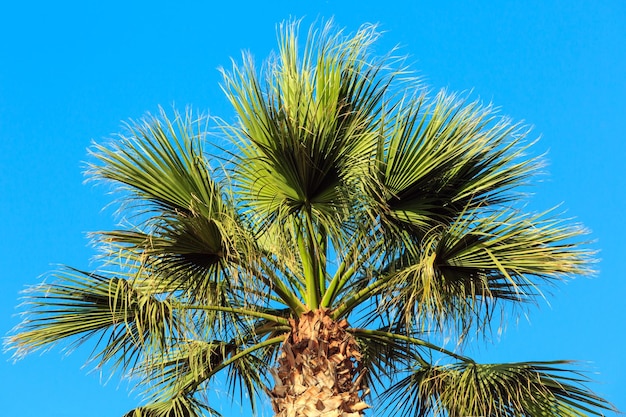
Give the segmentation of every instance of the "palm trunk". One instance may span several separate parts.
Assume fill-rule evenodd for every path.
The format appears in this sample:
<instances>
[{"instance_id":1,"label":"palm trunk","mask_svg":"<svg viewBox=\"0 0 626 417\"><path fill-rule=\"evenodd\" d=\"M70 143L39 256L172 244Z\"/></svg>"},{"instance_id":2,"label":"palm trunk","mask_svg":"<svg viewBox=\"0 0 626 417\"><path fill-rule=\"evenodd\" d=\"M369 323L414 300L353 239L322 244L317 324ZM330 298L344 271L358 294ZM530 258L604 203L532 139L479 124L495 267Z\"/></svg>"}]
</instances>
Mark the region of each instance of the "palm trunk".
<instances>
[{"instance_id":1,"label":"palm trunk","mask_svg":"<svg viewBox=\"0 0 626 417\"><path fill-rule=\"evenodd\" d=\"M277 368L272 371L276 385L270 393L273 407L277 417L361 417L368 406L362 399L365 389L362 372L358 365L360 358L359 348L353 336L345 330L348 325L346 320L336 322L327 314L329 310L321 309L303 314L298 320L291 320L292 331L283 345Z\"/></svg>"}]
</instances>

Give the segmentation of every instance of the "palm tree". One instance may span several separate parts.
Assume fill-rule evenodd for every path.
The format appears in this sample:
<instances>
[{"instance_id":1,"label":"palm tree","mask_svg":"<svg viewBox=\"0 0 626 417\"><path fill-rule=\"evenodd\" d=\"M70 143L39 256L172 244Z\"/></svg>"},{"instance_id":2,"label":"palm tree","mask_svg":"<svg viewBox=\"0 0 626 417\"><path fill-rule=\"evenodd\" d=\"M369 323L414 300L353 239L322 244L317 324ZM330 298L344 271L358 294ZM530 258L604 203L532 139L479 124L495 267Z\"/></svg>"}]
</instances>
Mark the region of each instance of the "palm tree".
<instances>
[{"instance_id":1,"label":"palm tree","mask_svg":"<svg viewBox=\"0 0 626 417\"><path fill-rule=\"evenodd\" d=\"M95 234L103 252L102 266L95 272L66 268L57 273L55 283L37 285L28 292L27 318L8 340L18 356L67 338L75 344L94 338L98 346L91 357L98 364L131 376L146 393L148 402L125 416L176 417L214 413L205 395L220 374L228 381L233 392L249 398L253 409L259 396L268 395L277 416L361 416L374 400L390 412L418 416L569 416L600 415L612 406L583 386L586 380L565 361L481 364L462 354L468 335L483 335L498 325L499 313L536 300L545 285L588 272L592 253L580 244L586 231L559 218L553 211L537 214L522 212L523 195L520 191L540 166L540 159L526 156L528 131L485 106L441 92L432 97L403 68L402 60L371 55L377 32L368 25L350 37L328 25L311 31L300 50L296 22L281 25L278 53L258 73L249 56L224 74L223 88L238 117L231 125L218 120L218 131L207 128L207 119L188 112L169 117L164 113L128 125L127 132L108 145L93 145L90 177L110 183L120 196L125 227ZM442 340L453 337L458 341L450 348Z\"/></svg>"}]
</instances>

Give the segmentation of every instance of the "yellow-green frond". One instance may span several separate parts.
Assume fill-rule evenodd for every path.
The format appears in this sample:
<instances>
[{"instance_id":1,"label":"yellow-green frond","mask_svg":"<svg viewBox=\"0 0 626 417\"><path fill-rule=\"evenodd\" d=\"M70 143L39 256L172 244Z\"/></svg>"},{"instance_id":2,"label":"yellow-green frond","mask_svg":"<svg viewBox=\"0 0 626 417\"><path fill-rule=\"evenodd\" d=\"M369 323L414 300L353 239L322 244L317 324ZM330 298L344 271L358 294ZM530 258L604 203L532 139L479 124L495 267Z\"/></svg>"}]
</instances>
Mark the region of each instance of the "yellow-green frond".
<instances>
[{"instance_id":1,"label":"yellow-green frond","mask_svg":"<svg viewBox=\"0 0 626 417\"><path fill-rule=\"evenodd\" d=\"M493 209L520 196L512 192L516 186L522 185L539 166L538 160L523 155L528 145L522 142L528 132L503 117L498 117L492 109L477 102L467 103L441 91L432 101L425 94L403 101L396 112L389 115L382 134L383 144L379 148L375 170L379 184L371 184L379 190L369 188L375 203L372 209L385 225L393 230L416 229L422 233L441 223L448 224L468 208Z\"/></svg>"},{"instance_id":2,"label":"yellow-green frond","mask_svg":"<svg viewBox=\"0 0 626 417\"><path fill-rule=\"evenodd\" d=\"M308 211L336 237L345 232L340 226L348 215L358 191L358 178L368 174L367 166L375 150L379 115L385 101L385 88L393 78L393 74L386 72L383 64L370 64L367 59L370 45L377 35L372 28L364 28L352 38L332 33L329 25L319 32L311 31L301 51L297 23L282 26L280 37L280 50L275 60L269 62L264 73L259 76L248 58L242 65L225 74L225 90L235 109L240 123L230 131L241 153L236 159L235 178L244 203L242 207L243 212L258 229Z\"/></svg>"},{"instance_id":3,"label":"yellow-green frond","mask_svg":"<svg viewBox=\"0 0 626 417\"><path fill-rule=\"evenodd\" d=\"M119 365L124 368L133 367L145 352L166 350L168 336L185 331L185 323L176 315L169 299L159 299L151 293L134 287L127 279L104 276L70 269L58 274L56 282L49 284L41 284L28 290L25 304L28 309L28 313L18 329L17 333L9 338L9 346L15 349L18 355L34 350L50 346L61 340L68 338L79 344L92 337L100 340L99 347L101 351L93 356L102 364L113 366Z\"/></svg>"},{"instance_id":4,"label":"yellow-green frond","mask_svg":"<svg viewBox=\"0 0 626 417\"><path fill-rule=\"evenodd\" d=\"M209 215L221 211L222 197L219 186L212 178L212 174L202 149L202 143L206 134L206 120L200 117L196 117L190 112L184 115L176 113L172 121L165 112L161 111L160 115L147 117L138 122L127 123L127 134L121 136L108 146L97 144L91 149L91 154L97 160L89 165L88 175L92 178L111 182L118 191L124 190L130 193L122 196L123 200L136 203L140 209L146 211L156 207L167 212L200 213Z\"/></svg>"},{"instance_id":5,"label":"yellow-green frond","mask_svg":"<svg viewBox=\"0 0 626 417\"><path fill-rule=\"evenodd\" d=\"M415 327L430 328L429 322L436 327L466 331L476 324L479 330L489 326L494 306L509 307L501 301L516 303L534 301L548 285L564 278L591 273L589 267L593 252L580 246L579 241L585 230L556 219L549 214L525 215L514 212L501 212L482 217L475 212L462 216L449 226L436 227L421 240L413 242L405 238L405 246L400 255L387 265L378 279L382 281L380 311L396 312L397 320L409 329Z\"/></svg>"},{"instance_id":6,"label":"yellow-green frond","mask_svg":"<svg viewBox=\"0 0 626 417\"><path fill-rule=\"evenodd\" d=\"M562 417L604 416L606 411L614 411L612 406L582 385L588 380L563 365L569 364L565 360L552 362L531 362L496 364L463 363L454 365L442 365L420 366L385 393L385 400L389 402L389 410L398 415L422 417L429 416L447 416L451 417L474 416L505 417Z\"/></svg>"}]
</instances>

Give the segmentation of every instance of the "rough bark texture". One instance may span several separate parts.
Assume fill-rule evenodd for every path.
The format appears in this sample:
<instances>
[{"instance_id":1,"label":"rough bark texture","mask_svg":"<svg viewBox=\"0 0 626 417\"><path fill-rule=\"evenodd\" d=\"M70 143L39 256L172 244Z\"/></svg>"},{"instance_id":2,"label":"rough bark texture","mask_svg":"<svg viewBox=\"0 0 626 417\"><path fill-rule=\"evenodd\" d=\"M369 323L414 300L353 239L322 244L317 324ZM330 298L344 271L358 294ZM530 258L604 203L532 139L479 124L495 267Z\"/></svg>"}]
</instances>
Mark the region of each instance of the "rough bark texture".
<instances>
[{"instance_id":1,"label":"rough bark texture","mask_svg":"<svg viewBox=\"0 0 626 417\"><path fill-rule=\"evenodd\" d=\"M327 314L327 310L321 309L303 314L298 321L291 320L292 332L283 345L277 368L272 371L275 381L275 387L270 393L274 410L277 417L360 417L368 406L362 399L365 388L362 379L363 374L358 365L360 358L358 346L353 336L345 330L349 324L344 320L335 323Z\"/></svg>"}]
</instances>

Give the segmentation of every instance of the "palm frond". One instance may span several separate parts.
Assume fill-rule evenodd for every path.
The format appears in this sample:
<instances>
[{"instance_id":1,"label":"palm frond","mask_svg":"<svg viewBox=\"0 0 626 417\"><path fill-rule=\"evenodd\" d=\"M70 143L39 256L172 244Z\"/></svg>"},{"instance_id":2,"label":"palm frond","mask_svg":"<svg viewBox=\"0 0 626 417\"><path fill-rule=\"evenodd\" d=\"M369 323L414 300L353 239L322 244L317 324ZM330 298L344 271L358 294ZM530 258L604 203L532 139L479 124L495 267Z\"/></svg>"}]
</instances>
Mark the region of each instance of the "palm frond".
<instances>
[{"instance_id":1,"label":"palm frond","mask_svg":"<svg viewBox=\"0 0 626 417\"><path fill-rule=\"evenodd\" d=\"M241 68L235 66L230 74L225 72L225 90L238 115L240 124L232 133L241 154L236 177L244 202L242 208L254 226L262 228L270 224L280 224L281 220L307 209L330 230L329 236L338 237L345 232L338 226L348 214L350 197L355 193L354 181L357 176L367 174L366 165L376 146L376 124L384 99L385 88L393 78L391 74L384 75L383 63L370 65L366 59L368 50L376 35L374 28L364 28L351 38L331 34L329 25L320 32L310 32L303 53L299 54L297 25L292 23L281 27L280 50L276 59L268 64L264 79L260 80L250 59L246 58Z\"/></svg>"},{"instance_id":2,"label":"palm frond","mask_svg":"<svg viewBox=\"0 0 626 417\"><path fill-rule=\"evenodd\" d=\"M218 288L223 288L232 285L232 271L236 269L234 265L241 260L229 249L233 247L227 239L231 238L218 222L199 216L176 216L154 224L151 231L145 232L138 230L121 230L98 233L98 239L103 245L105 254L117 254L123 262L128 264L137 263L145 275L149 272L151 282L158 282L163 292L182 291L190 300L208 302ZM137 277L138 281L146 278Z\"/></svg>"},{"instance_id":3,"label":"palm frond","mask_svg":"<svg viewBox=\"0 0 626 417\"><path fill-rule=\"evenodd\" d=\"M271 329L267 331L259 331L258 336L253 329L247 334L242 334L228 341L217 340L205 341L197 339L181 339L166 354L149 358L135 370L135 376L140 376L138 384L149 398L151 405L166 403L177 396L196 397L211 387L212 380L220 372L224 370L231 394L240 393L241 399L245 395L254 410L256 409L256 398L266 386L269 366L273 363L279 346L286 336L285 329Z\"/></svg>"},{"instance_id":4,"label":"palm frond","mask_svg":"<svg viewBox=\"0 0 626 417\"><path fill-rule=\"evenodd\" d=\"M242 356L239 360L235 361L229 366L227 380L230 393L233 398L238 394L239 401L243 403L244 399L249 402L253 412L257 412L257 399L270 388L270 384L269 375L271 375L270 370L277 358L280 345L276 344L272 344L261 349L254 353Z\"/></svg>"},{"instance_id":5,"label":"palm frond","mask_svg":"<svg viewBox=\"0 0 626 417\"><path fill-rule=\"evenodd\" d=\"M68 269L57 275L57 281L51 284L41 284L28 290L25 304L28 308L28 314L18 328L19 333L9 338L9 346L17 350L18 355L52 345L65 338L75 338L74 343L79 345L89 339L97 340L102 350L92 356L101 363L129 369L135 366L140 357L151 351L166 351L170 335L185 332L186 324L175 313L170 299L159 299L149 292L145 292L133 286L130 281L122 278L104 276L72 269Z\"/></svg>"},{"instance_id":6,"label":"palm frond","mask_svg":"<svg viewBox=\"0 0 626 417\"><path fill-rule=\"evenodd\" d=\"M362 357L360 363L362 368L367 370L365 377L367 380L367 386L375 390L382 388L384 392L389 381L393 381L399 371L409 366L417 358L421 358L420 353L407 341L387 336L384 332L365 332L358 329L348 329L355 337L359 345Z\"/></svg>"},{"instance_id":7,"label":"palm frond","mask_svg":"<svg viewBox=\"0 0 626 417\"><path fill-rule=\"evenodd\" d=\"M397 311L396 318L408 328L413 328L418 322L425 326L431 322L439 329L448 328L455 323L458 330L466 331L476 324L479 331L488 328L496 302L503 301L516 304L533 301L540 296L545 285L572 276L592 273L589 267L593 252L582 247L577 240L586 233L584 229L555 218L548 213L528 215L505 211L481 217L475 211L462 216L448 227L439 227L434 229L420 241L411 243L409 239L403 254L387 266L381 280L388 280L382 293L381 311Z\"/></svg>"},{"instance_id":8,"label":"palm frond","mask_svg":"<svg viewBox=\"0 0 626 417\"><path fill-rule=\"evenodd\" d=\"M195 118L191 111L183 116L176 112L172 121L162 109L160 115L147 117L140 121L127 124L128 136L121 135L117 141L107 146L96 144L90 152L98 162L91 163L87 172L90 177L113 182L117 187L130 193L122 197L130 202L136 201L141 208L147 210L156 208L169 213L190 213L197 211L206 214L219 213L223 208L218 184L211 177L211 171L206 162L201 146L206 130L206 120Z\"/></svg>"},{"instance_id":9,"label":"palm frond","mask_svg":"<svg viewBox=\"0 0 626 417\"><path fill-rule=\"evenodd\" d=\"M383 395L387 410L405 416L410 415L422 417L434 415L455 417L468 416L503 417L544 416L572 416L581 417L589 415L602 416L604 411L614 410L610 404L582 386L588 380L578 372L561 366L570 364L566 361L553 361L549 362L526 362L502 364L489 364L463 363L452 365L420 366Z\"/></svg>"},{"instance_id":10,"label":"palm frond","mask_svg":"<svg viewBox=\"0 0 626 417\"><path fill-rule=\"evenodd\" d=\"M177 113L172 121L163 111L158 117L151 117L129 125L129 137L121 137L117 144L110 146L96 145L92 152L97 161L90 166L90 176L108 181L127 191L121 200L133 205L127 216L139 219L139 225L123 230L94 234L102 245L103 257L110 260L119 257L130 263L137 262L155 274L162 283L169 283L172 288L183 291L193 300L201 299L208 293L207 286L222 285L234 277L237 270L245 270L247 265L258 261L258 250L251 235L244 228L219 180L227 182L226 178L210 168L202 147L205 131L202 118L195 120L190 112L184 116Z\"/></svg>"},{"instance_id":11,"label":"palm frond","mask_svg":"<svg viewBox=\"0 0 626 417\"><path fill-rule=\"evenodd\" d=\"M486 209L514 200L518 197L512 191L515 187L523 184L540 165L536 158L523 157L528 145L521 144L528 133L502 116L498 118L493 109L483 106L478 102L467 103L441 91L432 102L424 93L413 99L408 99L387 121L382 137L384 143L379 148L375 170L381 189L369 191L376 203L371 209L390 230L410 228L422 233L439 224L448 224L455 220L460 213L477 208Z\"/></svg>"},{"instance_id":12,"label":"palm frond","mask_svg":"<svg viewBox=\"0 0 626 417\"><path fill-rule=\"evenodd\" d=\"M182 394L171 399L148 405L132 410L125 414L124 417L203 417L206 415L203 410L207 411L209 415L218 417L222 415L194 397L189 397Z\"/></svg>"},{"instance_id":13,"label":"palm frond","mask_svg":"<svg viewBox=\"0 0 626 417\"><path fill-rule=\"evenodd\" d=\"M200 340L180 339L167 354L148 358L135 372L139 379L139 384L155 403L165 401L181 392L187 395L193 394L201 384L210 379L214 372L237 348L236 344L218 340L208 342Z\"/></svg>"}]
</instances>

